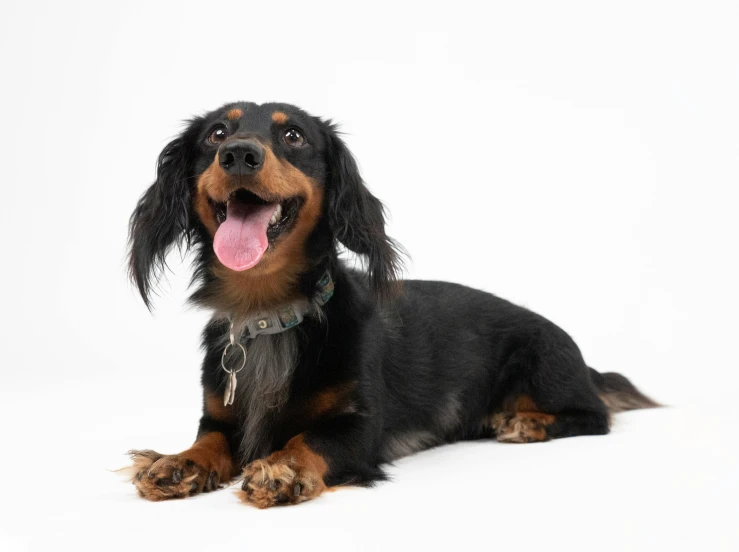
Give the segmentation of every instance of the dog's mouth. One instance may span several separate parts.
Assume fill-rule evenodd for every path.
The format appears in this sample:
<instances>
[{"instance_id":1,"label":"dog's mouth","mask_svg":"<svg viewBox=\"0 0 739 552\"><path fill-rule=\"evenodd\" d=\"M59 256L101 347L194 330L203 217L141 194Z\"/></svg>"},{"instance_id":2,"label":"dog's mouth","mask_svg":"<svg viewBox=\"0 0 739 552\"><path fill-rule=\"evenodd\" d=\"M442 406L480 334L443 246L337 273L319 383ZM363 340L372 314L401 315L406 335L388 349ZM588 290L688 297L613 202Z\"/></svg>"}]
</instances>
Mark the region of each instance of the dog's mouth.
<instances>
[{"instance_id":1,"label":"dog's mouth","mask_svg":"<svg viewBox=\"0 0 739 552\"><path fill-rule=\"evenodd\" d=\"M220 262L230 269L237 271L248 270L258 263L271 244L294 225L301 202L299 197L285 199L275 198L263 198L252 192L243 188L231 193L227 202L218 202L210 200L218 226L214 239L214 250Z\"/></svg>"}]
</instances>

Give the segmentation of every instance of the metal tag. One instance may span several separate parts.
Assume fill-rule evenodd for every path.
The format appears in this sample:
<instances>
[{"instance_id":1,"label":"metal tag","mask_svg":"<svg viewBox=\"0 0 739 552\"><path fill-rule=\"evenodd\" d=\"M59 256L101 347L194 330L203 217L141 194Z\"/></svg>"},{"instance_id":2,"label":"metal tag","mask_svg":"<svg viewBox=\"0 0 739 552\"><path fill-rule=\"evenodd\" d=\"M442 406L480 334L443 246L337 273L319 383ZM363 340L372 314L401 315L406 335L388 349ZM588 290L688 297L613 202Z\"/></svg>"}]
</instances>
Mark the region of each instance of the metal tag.
<instances>
[{"instance_id":1,"label":"metal tag","mask_svg":"<svg viewBox=\"0 0 739 552\"><path fill-rule=\"evenodd\" d=\"M229 406L233 404L235 397L235 389L236 391L237 380L235 372L230 372L229 374L225 392L224 395L224 406Z\"/></svg>"},{"instance_id":2,"label":"metal tag","mask_svg":"<svg viewBox=\"0 0 739 552\"><path fill-rule=\"evenodd\" d=\"M237 341L234 331L233 322L231 322L229 333L229 342L224 349L221 358L221 367L228 375L226 387L224 395L224 406L229 406L233 404L235 399L235 393L237 382L236 373L240 372L246 365L246 349L241 343ZM233 348L238 348L242 356L240 365L237 369L233 369L226 366L226 358L229 351Z\"/></svg>"}]
</instances>

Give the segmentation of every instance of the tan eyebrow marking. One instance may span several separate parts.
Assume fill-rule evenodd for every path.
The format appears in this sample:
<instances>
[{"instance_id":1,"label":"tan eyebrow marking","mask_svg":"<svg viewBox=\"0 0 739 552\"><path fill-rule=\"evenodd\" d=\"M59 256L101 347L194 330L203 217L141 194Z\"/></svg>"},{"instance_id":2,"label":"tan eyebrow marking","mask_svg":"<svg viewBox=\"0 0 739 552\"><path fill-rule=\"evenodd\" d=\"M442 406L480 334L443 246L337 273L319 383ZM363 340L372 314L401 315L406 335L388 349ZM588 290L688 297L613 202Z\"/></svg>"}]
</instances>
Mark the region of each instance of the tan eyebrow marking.
<instances>
[{"instance_id":1,"label":"tan eyebrow marking","mask_svg":"<svg viewBox=\"0 0 739 552\"><path fill-rule=\"evenodd\" d=\"M243 114L242 110L237 108L233 108L235 109L232 109L227 112L227 116L228 120L235 120L241 118Z\"/></svg>"},{"instance_id":2,"label":"tan eyebrow marking","mask_svg":"<svg viewBox=\"0 0 739 552\"><path fill-rule=\"evenodd\" d=\"M275 123L282 124L286 123L288 119L288 117L285 113L277 111L272 114L272 119Z\"/></svg>"}]
</instances>

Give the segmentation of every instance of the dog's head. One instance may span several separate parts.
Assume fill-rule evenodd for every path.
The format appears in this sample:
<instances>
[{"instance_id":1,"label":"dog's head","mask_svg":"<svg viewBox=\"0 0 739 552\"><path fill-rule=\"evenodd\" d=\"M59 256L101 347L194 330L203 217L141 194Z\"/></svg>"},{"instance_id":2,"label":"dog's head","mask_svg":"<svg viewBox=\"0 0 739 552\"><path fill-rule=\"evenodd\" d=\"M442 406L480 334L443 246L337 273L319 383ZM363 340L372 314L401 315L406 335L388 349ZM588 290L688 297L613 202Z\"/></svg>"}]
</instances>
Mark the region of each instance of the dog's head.
<instances>
[{"instance_id":1,"label":"dog's head","mask_svg":"<svg viewBox=\"0 0 739 552\"><path fill-rule=\"evenodd\" d=\"M365 187L352 156L330 122L309 115L292 105L235 103L192 120L182 134L167 145L159 156L156 180L140 199L132 216L130 226L130 273L148 307L153 284L164 267L166 254L174 244L199 247L197 274L210 289L202 295L231 294L230 304L250 295L249 288L259 287L276 300L286 299L290 292L286 287L296 286L301 276L336 257L336 240L365 259L371 288L381 297L386 297L393 288L400 260L394 242L386 235L382 203Z\"/></svg>"}]
</instances>

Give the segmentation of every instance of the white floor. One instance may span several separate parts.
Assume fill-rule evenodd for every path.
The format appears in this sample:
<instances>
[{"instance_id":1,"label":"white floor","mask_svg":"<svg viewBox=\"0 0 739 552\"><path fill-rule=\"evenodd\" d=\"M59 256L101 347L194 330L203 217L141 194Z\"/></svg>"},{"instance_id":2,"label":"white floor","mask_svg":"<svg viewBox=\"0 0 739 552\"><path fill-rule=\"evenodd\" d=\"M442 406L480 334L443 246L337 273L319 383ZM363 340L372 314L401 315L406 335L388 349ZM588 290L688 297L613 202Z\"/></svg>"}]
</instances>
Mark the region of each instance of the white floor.
<instances>
[{"instance_id":1,"label":"white floor","mask_svg":"<svg viewBox=\"0 0 739 552\"><path fill-rule=\"evenodd\" d=\"M514 546L516 550L738 550L739 484L736 432L738 418L732 405L677 406L618 415L611 436L577 438L532 445L504 445L489 441L461 443L424 452L400 461L388 470L394 480L371 489L342 489L303 505L260 511L240 503L231 488L181 501L150 503L137 497L133 487L110 470L125 464L124 451L132 447L150 447L171 453L187 445L196 427L198 409L185 406L188 400L173 399L175 389L162 389L160 404L131 403L132 384L95 381L72 386L50 385L37 391L0 390L4 440L2 460L5 477L0 496L0 550L155 550L160 549L235 550L500 550ZM194 381L178 391L198 393Z\"/></svg>"}]
</instances>

